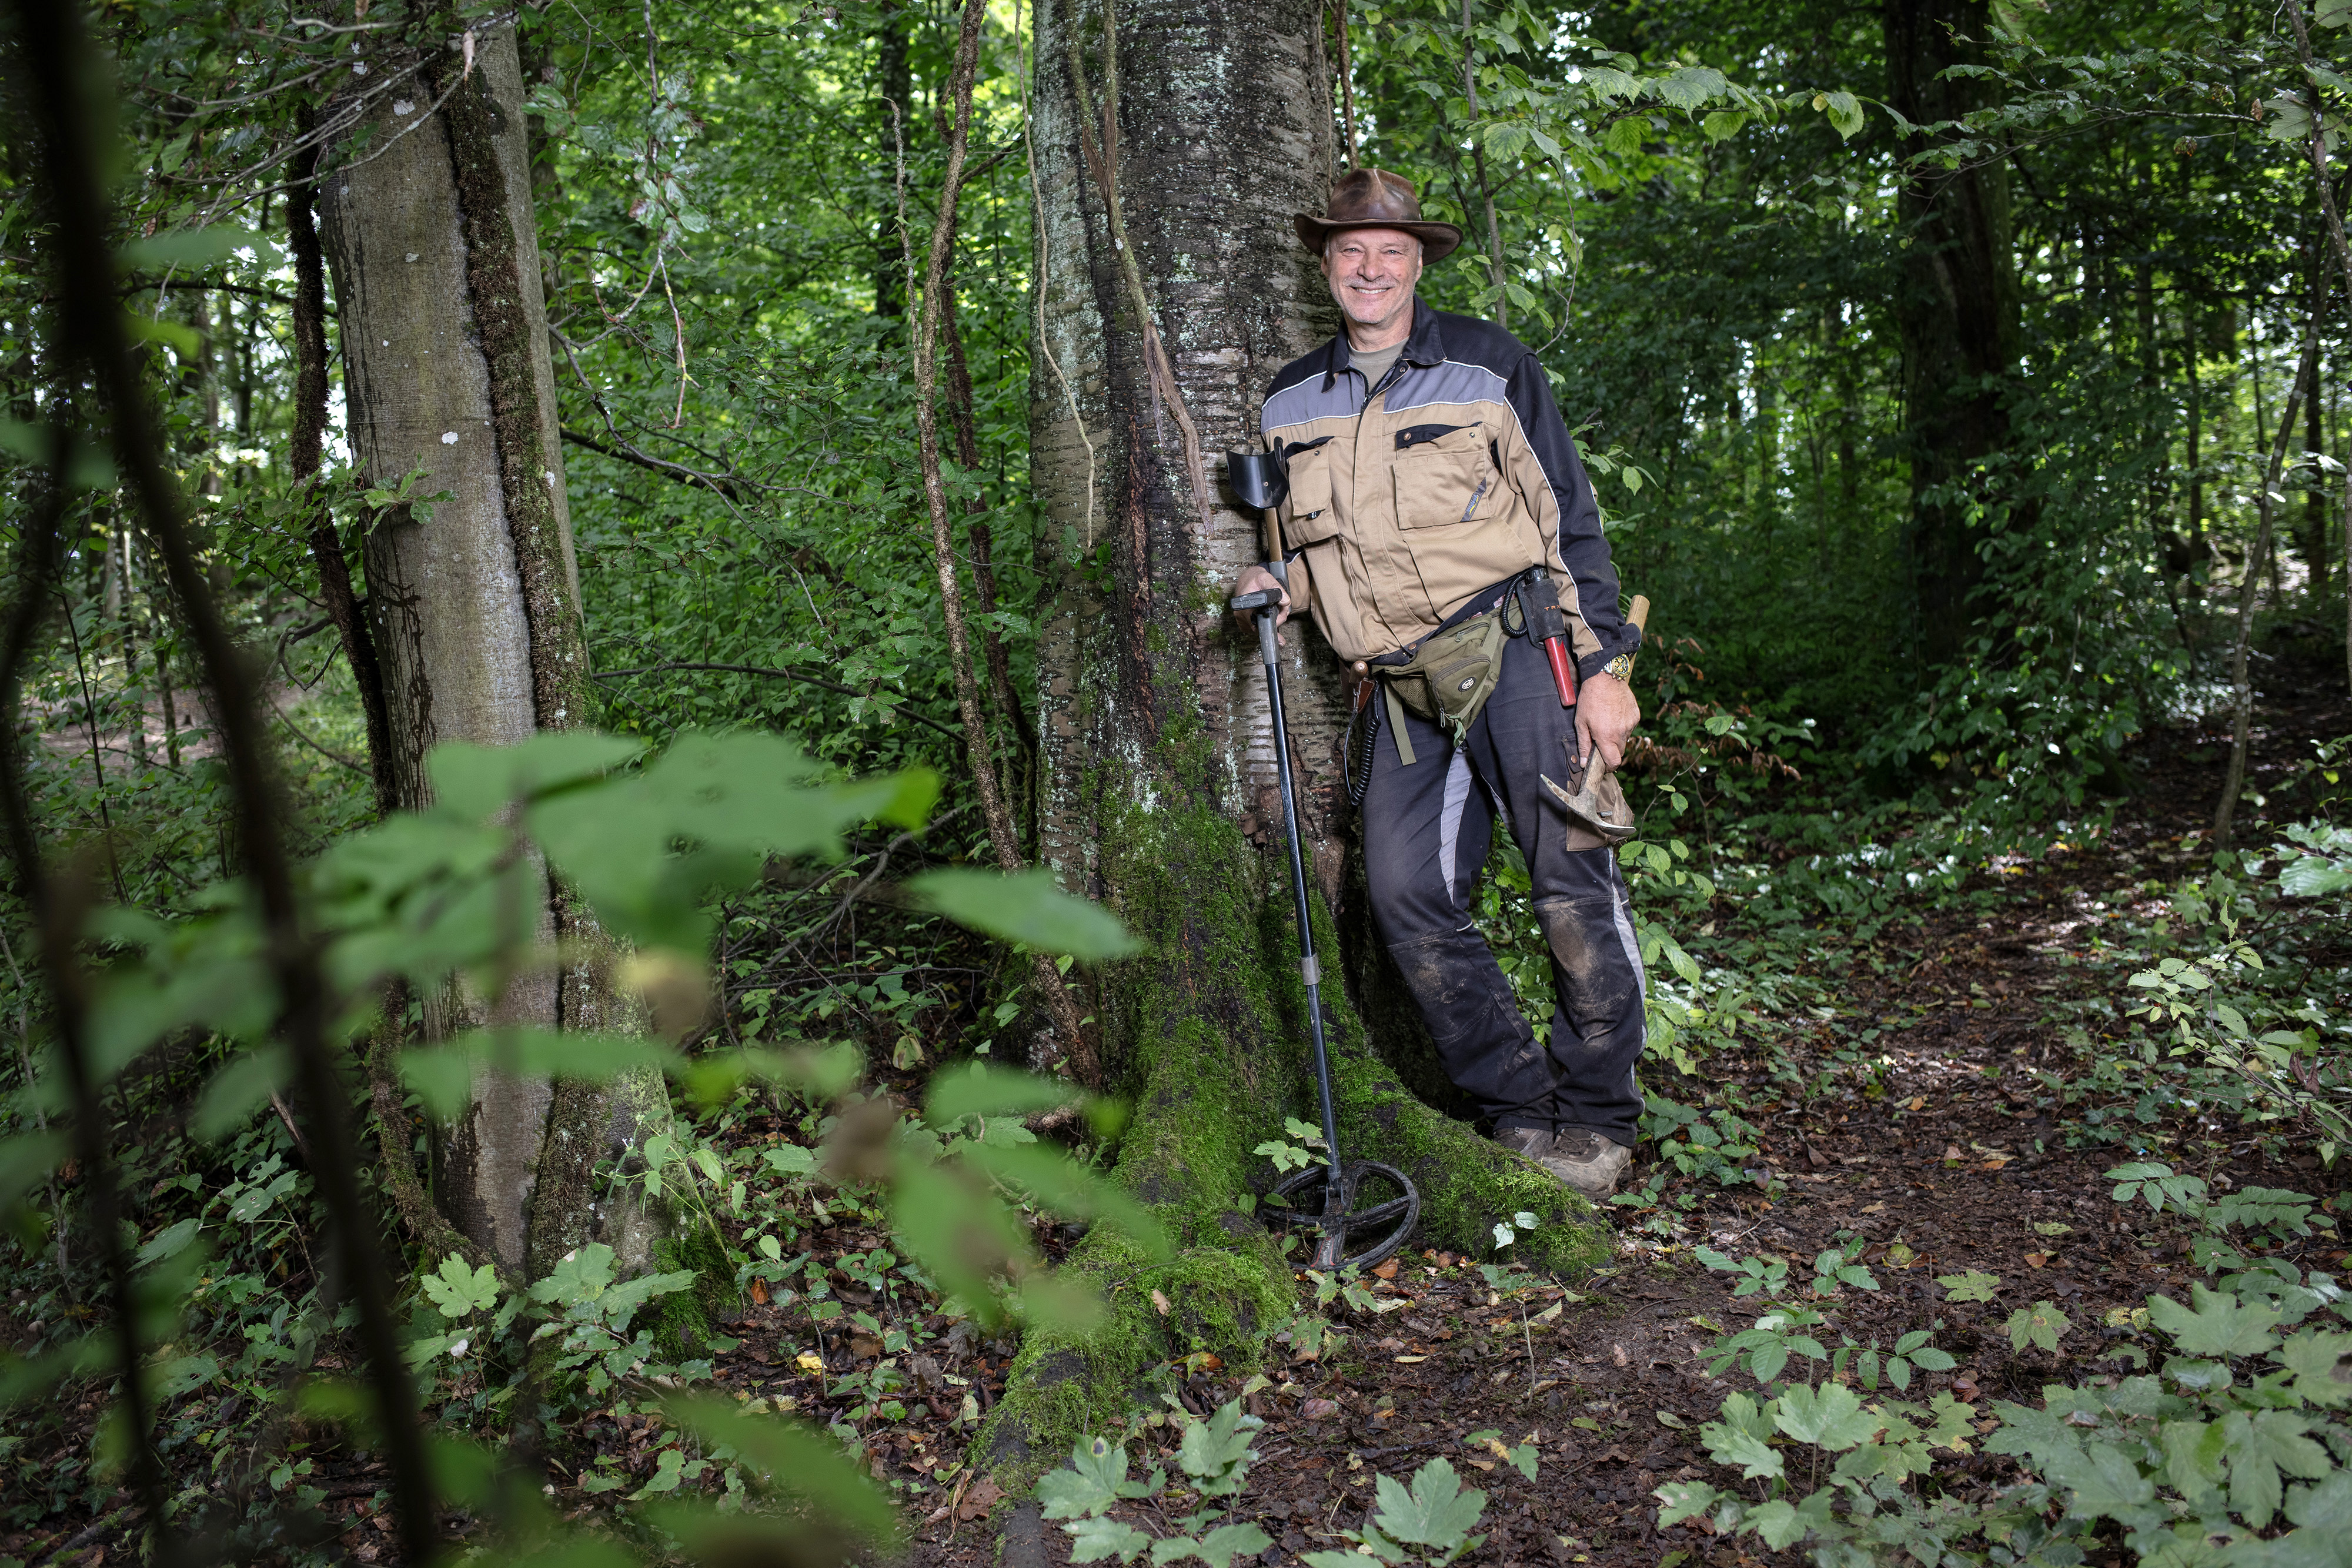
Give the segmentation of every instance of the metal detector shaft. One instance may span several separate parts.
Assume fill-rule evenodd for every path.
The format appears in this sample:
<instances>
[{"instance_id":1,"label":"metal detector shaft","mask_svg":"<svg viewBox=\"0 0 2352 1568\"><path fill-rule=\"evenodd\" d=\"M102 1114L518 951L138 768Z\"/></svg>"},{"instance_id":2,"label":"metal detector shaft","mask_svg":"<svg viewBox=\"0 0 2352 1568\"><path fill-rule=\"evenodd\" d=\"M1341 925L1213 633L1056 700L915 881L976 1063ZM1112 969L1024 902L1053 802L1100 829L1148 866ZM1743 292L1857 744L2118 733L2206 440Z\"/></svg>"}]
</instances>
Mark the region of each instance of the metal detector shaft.
<instances>
[{"instance_id":1,"label":"metal detector shaft","mask_svg":"<svg viewBox=\"0 0 2352 1568\"><path fill-rule=\"evenodd\" d=\"M1316 1249L1315 1268L1337 1269L1344 1255L1347 1215L1352 1197L1337 1135L1334 1100L1319 997L1319 969L1313 936L1278 663L1276 621L1279 600L1270 592L1236 599L1234 609L1254 609L1269 695L1280 794L1286 834L1301 956L1300 960L1326 1153L1331 1174L1325 1186L1324 1227Z\"/></svg>"}]
</instances>

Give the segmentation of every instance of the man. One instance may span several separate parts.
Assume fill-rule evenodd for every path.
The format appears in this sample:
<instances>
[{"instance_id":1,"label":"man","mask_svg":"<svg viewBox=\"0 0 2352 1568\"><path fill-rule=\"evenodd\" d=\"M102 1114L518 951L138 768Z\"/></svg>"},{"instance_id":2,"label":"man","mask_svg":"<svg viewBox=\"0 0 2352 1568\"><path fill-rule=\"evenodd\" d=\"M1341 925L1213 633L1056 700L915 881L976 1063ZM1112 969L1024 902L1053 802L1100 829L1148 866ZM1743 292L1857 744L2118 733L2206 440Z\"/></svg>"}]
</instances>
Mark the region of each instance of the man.
<instances>
[{"instance_id":1,"label":"man","mask_svg":"<svg viewBox=\"0 0 2352 1568\"><path fill-rule=\"evenodd\" d=\"M1373 916L1454 1082L1474 1098L1503 1143L1596 1200L1611 1192L1630 1157L1642 1103L1633 1073L1643 1043L1643 978L1624 885L1604 830L1624 831L1622 799L1601 769L1615 768L1641 712L1627 683L1641 629L1626 622L1591 486L1533 352L1492 322L1435 311L1414 298L1422 269L1459 246L1459 228L1422 218L1413 185L1388 172L1359 168L1338 183L1325 215L1297 214L1300 241L1318 255L1345 331L1275 377L1261 413L1265 442L1288 458L1289 493L1270 541L1288 580L1252 566L1234 591L1282 591L1282 619L1304 606L1354 675L1389 689L1359 692L1353 774L1372 722L1360 817ZM1472 915L1471 897L1498 808L1523 854L1553 962L1558 1000L1547 1049L1538 1044ZM1466 639L1497 653L1457 682L1447 666L1444 695L1473 692L1478 667L1492 684L1475 716L1420 712L1387 696L1416 676L1415 657ZM1515 588L1563 612L1574 673L1556 675ZM1566 805L1591 767L1610 806L1601 816Z\"/></svg>"}]
</instances>

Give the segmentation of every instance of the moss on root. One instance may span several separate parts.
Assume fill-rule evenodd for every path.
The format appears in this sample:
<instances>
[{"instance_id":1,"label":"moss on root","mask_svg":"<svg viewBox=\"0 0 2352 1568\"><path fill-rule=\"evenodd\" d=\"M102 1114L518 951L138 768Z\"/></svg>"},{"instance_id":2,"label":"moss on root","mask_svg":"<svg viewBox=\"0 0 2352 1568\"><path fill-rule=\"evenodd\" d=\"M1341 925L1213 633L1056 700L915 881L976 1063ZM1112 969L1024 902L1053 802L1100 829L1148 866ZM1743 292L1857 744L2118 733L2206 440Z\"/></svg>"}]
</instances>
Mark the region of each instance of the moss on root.
<instances>
[{"instance_id":1,"label":"moss on root","mask_svg":"<svg viewBox=\"0 0 2352 1568\"><path fill-rule=\"evenodd\" d=\"M1154 809L1129 806L1107 821L1101 870L1123 916L1151 950L1099 976L1098 1006L1120 1051L1118 1088L1136 1104L1113 1174L1150 1207L1172 1240L1173 1256L1159 1260L1108 1227L1097 1227L1070 1256L1066 1277L1107 1302L1102 1316L1084 1328L1034 1326L981 1439L985 1464L1017 1485L1055 1464L1077 1438L1132 1408L1155 1366L1193 1351L1209 1351L1237 1373L1262 1365L1271 1333L1297 1307L1292 1268L1261 1222L1236 1207L1269 1173L1255 1146L1280 1133L1283 1115L1316 1115L1288 886L1273 884L1232 821L1202 804ZM1491 1255L1495 1222L1531 1211L1544 1221L1516 1249L1522 1261L1551 1271L1582 1270L1603 1257L1607 1244L1587 1205L1538 1169L1417 1099L1370 1052L1361 1023L1337 988L1324 994L1344 1153L1393 1163L1412 1175L1425 1199L1421 1235L1462 1251ZM1318 947L1337 954L1337 934L1317 898Z\"/></svg>"}]
</instances>

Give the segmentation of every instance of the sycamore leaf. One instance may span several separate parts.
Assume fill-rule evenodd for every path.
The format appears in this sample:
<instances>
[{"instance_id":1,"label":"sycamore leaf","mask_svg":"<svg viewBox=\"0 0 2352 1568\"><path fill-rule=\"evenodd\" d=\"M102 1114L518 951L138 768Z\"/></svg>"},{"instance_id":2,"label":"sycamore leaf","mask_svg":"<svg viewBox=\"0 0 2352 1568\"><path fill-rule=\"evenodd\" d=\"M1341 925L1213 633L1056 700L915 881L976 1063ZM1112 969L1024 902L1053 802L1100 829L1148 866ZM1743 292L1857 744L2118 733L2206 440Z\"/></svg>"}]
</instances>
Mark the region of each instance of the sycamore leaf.
<instances>
[{"instance_id":1,"label":"sycamore leaf","mask_svg":"<svg viewBox=\"0 0 2352 1568\"><path fill-rule=\"evenodd\" d=\"M1663 1505L1656 1527L1662 1530L1693 1518L1706 1514L1723 1495L1711 1486L1697 1482L1671 1482L1656 1489L1653 1494Z\"/></svg>"},{"instance_id":2,"label":"sycamore leaf","mask_svg":"<svg viewBox=\"0 0 2352 1568\"><path fill-rule=\"evenodd\" d=\"M1254 1556L1265 1551L1273 1542L1261 1528L1253 1523L1228 1523L1196 1540L1189 1537L1171 1537L1154 1543L1151 1557L1155 1564L1193 1557L1215 1568L1227 1568L1235 1556Z\"/></svg>"},{"instance_id":3,"label":"sycamore leaf","mask_svg":"<svg viewBox=\"0 0 2352 1568\"><path fill-rule=\"evenodd\" d=\"M1099 1515L1108 1510L1118 1499L1127 1478L1129 1459L1124 1444L1114 1447L1107 1439L1097 1437L1074 1446L1069 1469L1052 1471L1040 1479L1036 1490L1044 1519L1055 1521Z\"/></svg>"},{"instance_id":4,"label":"sycamore leaf","mask_svg":"<svg viewBox=\"0 0 2352 1568\"><path fill-rule=\"evenodd\" d=\"M1122 1563L1129 1562L1152 1544L1152 1537L1130 1525L1106 1518L1087 1518L1063 1527L1073 1536L1070 1561L1075 1563L1095 1563L1113 1556Z\"/></svg>"},{"instance_id":5,"label":"sycamore leaf","mask_svg":"<svg viewBox=\"0 0 2352 1568\"><path fill-rule=\"evenodd\" d=\"M2281 1474L2309 1480L2328 1476L2335 1469L2326 1449L2305 1435L2315 1423L2313 1417L2284 1411L2265 1411L2255 1414L2234 1412L2223 1418L2224 1452L2230 1466L2231 1507L2255 1530L2266 1528L2283 1502Z\"/></svg>"},{"instance_id":6,"label":"sycamore leaf","mask_svg":"<svg viewBox=\"0 0 2352 1568\"><path fill-rule=\"evenodd\" d=\"M1700 1439L1717 1463L1740 1469L1744 1479L1753 1479L1782 1476L1784 1469L1783 1457L1753 1433L1720 1423L1710 1423L1700 1427Z\"/></svg>"},{"instance_id":7,"label":"sycamore leaf","mask_svg":"<svg viewBox=\"0 0 2352 1568\"><path fill-rule=\"evenodd\" d=\"M1936 1282L1946 1289L1948 1302L1990 1301L2000 1282L2000 1276L1971 1269L1960 1274L1937 1278Z\"/></svg>"},{"instance_id":8,"label":"sycamore leaf","mask_svg":"<svg viewBox=\"0 0 2352 1568\"><path fill-rule=\"evenodd\" d=\"M1410 1490L1384 1474L1378 1480L1379 1509L1374 1521L1383 1532L1400 1542L1431 1547L1442 1553L1449 1552L1465 1539L1486 1506L1486 1493L1465 1489L1450 1463L1443 1458L1429 1460L1414 1474Z\"/></svg>"},{"instance_id":9,"label":"sycamore leaf","mask_svg":"<svg viewBox=\"0 0 2352 1568\"><path fill-rule=\"evenodd\" d=\"M444 1260L436 1274L425 1276L419 1284L445 1318L456 1321L497 1305L500 1284L494 1267L487 1264L478 1270L469 1266L461 1256L452 1254Z\"/></svg>"},{"instance_id":10,"label":"sycamore leaf","mask_svg":"<svg viewBox=\"0 0 2352 1568\"><path fill-rule=\"evenodd\" d=\"M1844 1385L1831 1383L1816 1388L1800 1385L1790 1387L1779 1397L1776 1420L1780 1429L1790 1437L1835 1452L1854 1447L1874 1435L1885 1423L1877 1416L1862 1410L1859 1395Z\"/></svg>"},{"instance_id":11,"label":"sycamore leaf","mask_svg":"<svg viewBox=\"0 0 2352 1568\"><path fill-rule=\"evenodd\" d=\"M2057 1350L2058 1340L2072 1329L2073 1323L2058 1307L2045 1300L2014 1312L2004 1324L2014 1349L2022 1350L2030 1343L2053 1353Z\"/></svg>"},{"instance_id":12,"label":"sycamore leaf","mask_svg":"<svg viewBox=\"0 0 2352 1568\"><path fill-rule=\"evenodd\" d=\"M2151 1505L2155 1493L2153 1484L2123 1452L2109 1444L2094 1442L2079 1451L2056 1455L2047 1469L2052 1480L2074 1492L2070 1513L2085 1520L2108 1517L2129 1521Z\"/></svg>"},{"instance_id":13,"label":"sycamore leaf","mask_svg":"<svg viewBox=\"0 0 2352 1568\"><path fill-rule=\"evenodd\" d=\"M2334 1408L2352 1402L2352 1334L2308 1329L2296 1334L2279 1348L2276 1359L2295 1375L2293 1392L2308 1403Z\"/></svg>"},{"instance_id":14,"label":"sycamore leaf","mask_svg":"<svg viewBox=\"0 0 2352 1568\"><path fill-rule=\"evenodd\" d=\"M2163 1295L2148 1297L2149 1320L2158 1328L2174 1338L2181 1352L2193 1355L2221 1356L2261 1354L2276 1347L2278 1341L2271 1332L2282 1314L2273 1307L2247 1303L2212 1291L2200 1283L2191 1286L2193 1311Z\"/></svg>"}]
</instances>

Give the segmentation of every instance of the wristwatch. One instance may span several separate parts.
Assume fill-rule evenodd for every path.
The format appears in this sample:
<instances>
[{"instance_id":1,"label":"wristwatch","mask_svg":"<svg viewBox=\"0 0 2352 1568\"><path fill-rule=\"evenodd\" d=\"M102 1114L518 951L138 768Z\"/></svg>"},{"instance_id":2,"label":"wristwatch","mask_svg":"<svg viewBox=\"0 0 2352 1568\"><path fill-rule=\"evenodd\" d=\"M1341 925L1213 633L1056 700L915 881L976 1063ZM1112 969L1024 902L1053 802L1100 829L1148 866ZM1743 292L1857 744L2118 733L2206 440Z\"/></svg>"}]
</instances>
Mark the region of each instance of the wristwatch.
<instances>
[{"instance_id":1,"label":"wristwatch","mask_svg":"<svg viewBox=\"0 0 2352 1568\"><path fill-rule=\"evenodd\" d=\"M1615 656L1604 664L1601 673L1611 674L1629 684L1635 656L1629 653Z\"/></svg>"}]
</instances>

